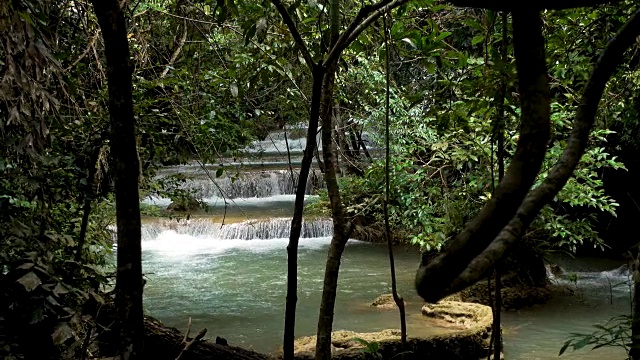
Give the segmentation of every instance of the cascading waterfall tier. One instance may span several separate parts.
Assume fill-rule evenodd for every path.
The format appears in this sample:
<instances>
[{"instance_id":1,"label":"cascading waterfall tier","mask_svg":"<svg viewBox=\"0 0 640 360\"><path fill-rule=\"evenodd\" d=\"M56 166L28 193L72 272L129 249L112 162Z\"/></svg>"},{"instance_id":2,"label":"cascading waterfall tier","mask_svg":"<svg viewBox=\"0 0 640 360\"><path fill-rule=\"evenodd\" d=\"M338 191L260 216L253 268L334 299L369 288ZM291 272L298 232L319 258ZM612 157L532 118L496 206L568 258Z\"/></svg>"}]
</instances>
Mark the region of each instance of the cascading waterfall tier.
<instances>
[{"instance_id":1,"label":"cascading waterfall tier","mask_svg":"<svg viewBox=\"0 0 640 360\"><path fill-rule=\"evenodd\" d=\"M273 239L288 238L290 233L291 219L287 218L271 218L273 219L251 220L237 223L225 224L216 223L206 219L193 219L185 221L160 221L143 225L142 230L142 241L151 241L157 238L162 232L169 231L174 231L178 234L187 235L198 238L212 238L226 240L240 240ZM332 222L330 219L316 219L312 220L303 221L302 226L301 238L314 238L331 237L333 229Z\"/></svg>"},{"instance_id":2,"label":"cascading waterfall tier","mask_svg":"<svg viewBox=\"0 0 640 360\"><path fill-rule=\"evenodd\" d=\"M291 195L295 193L299 177L298 171L280 170L274 170L272 171L254 171L239 173L230 173L226 176L215 179L211 179L207 177L199 176L193 178L187 181L184 188L194 191L196 196L204 198L227 198L231 199L242 198L262 198L280 195ZM307 178L306 195L312 194L315 189L323 187L322 176L319 172L314 172Z\"/></svg>"}]
</instances>

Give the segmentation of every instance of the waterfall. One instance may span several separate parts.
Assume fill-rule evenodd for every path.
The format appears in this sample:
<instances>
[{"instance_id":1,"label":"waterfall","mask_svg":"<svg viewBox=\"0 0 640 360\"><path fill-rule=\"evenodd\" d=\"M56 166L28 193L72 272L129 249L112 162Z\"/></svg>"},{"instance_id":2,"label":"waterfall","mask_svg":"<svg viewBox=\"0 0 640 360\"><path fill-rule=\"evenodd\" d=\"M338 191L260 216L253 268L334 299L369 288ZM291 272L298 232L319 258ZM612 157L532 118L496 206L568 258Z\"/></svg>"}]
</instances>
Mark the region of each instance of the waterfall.
<instances>
[{"instance_id":1,"label":"waterfall","mask_svg":"<svg viewBox=\"0 0 640 360\"><path fill-rule=\"evenodd\" d=\"M222 224L213 222L207 219L193 219L185 221L161 221L143 225L142 230L142 241L151 241L158 238L160 234L166 231L172 231L180 235L186 235L198 238L211 238L225 240L262 240L288 238L290 233L291 219L287 218L272 218L274 219L252 220L229 224ZM331 219L317 219L304 221L303 220L301 238L314 238L331 237L333 229Z\"/></svg>"},{"instance_id":2,"label":"waterfall","mask_svg":"<svg viewBox=\"0 0 640 360\"><path fill-rule=\"evenodd\" d=\"M274 170L272 171L254 171L239 173L230 173L214 180L200 176L187 181L184 187L189 190L193 190L196 196L206 199L224 197L229 199L246 198L262 198L280 195L294 195L299 178L299 173L286 170ZM314 172L307 180L306 195L312 194L315 188L323 186L322 181L322 175L318 172Z\"/></svg>"}]
</instances>

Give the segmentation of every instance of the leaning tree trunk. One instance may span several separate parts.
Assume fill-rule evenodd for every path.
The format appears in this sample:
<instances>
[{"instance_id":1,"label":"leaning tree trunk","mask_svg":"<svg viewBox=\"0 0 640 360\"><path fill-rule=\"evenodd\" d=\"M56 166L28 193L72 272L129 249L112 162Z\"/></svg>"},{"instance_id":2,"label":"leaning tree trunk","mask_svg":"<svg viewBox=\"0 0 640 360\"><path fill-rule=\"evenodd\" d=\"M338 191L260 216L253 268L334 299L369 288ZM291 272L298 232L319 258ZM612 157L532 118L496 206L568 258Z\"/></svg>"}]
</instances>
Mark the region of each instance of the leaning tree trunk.
<instances>
[{"instance_id":1,"label":"leaning tree trunk","mask_svg":"<svg viewBox=\"0 0 640 360\"><path fill-rule=\"evenodd\" d=\"M104 39L107 64L107 73L111 135L111 146L112 164L115 180L116 214L117 222L117 266L115 294L116 311L118 316L117 331L119 336L120 354L122 359L132 359L141 358L143 347L143 309L142 304L143 284L141 264L141 239L138 182L139 178L139 160L136 147L132 92L132 67L129 61L130 55L124 13L119 0L93 0L93 5Z\"/></svg>"},{"instance_id":2,"label":"leaning tree trunk","mask_svg":"<svg viewBox=\"0 0 640 360\"><path fill-rule=\"evenodd\" d=\"M287 252L288 259L287 266L287 288L285 316L285 325L283 343L283 356L285 360L292 360L294 356L295 322L297 299L297 268L298 246L302 228L302 221L307 181L310 171L314 153L316 146L316 136L320 114L320 107L322 86L325 75L324 69L316 66L313 70L313 80L310 119L307 134L307 142L305 148L298 180L293 216Z\"/></svg>"},{"instance_id":3,"label":"leaning tree trunk","mask_svg":"<svg viewBox=\"0 0 640 360\"><path fill-rule=\"evenodd\" d=\"M464 264L465 269L448 284L433 279L444 269L443 262L428 264L423 260L416 277L416 287L423 298L437 301L441 296L461 290L476 282L488 272L505 254L522 235L542 208L561 190L571 176L587 146L590 132L595 120L599 103L607 83L623 60L625 52L634 45L640 33L640 10L636 10L632 16L609 42L596 63L583 92L573 124L573 130L561 157L542 183L527 194L514 215L498 234L489 239L475 238L479 234L472 229L465 237L465 243L472 237L477 241L489 242L484 250L476 254L472 260ZM462 244L457 250L473 258L476 248ZM514 47L517 42L516 19L514 11ZM505 180L510 177L511 166L506 174ZM523 106L523 117L526 110ZM532 46L530 41L527 46Z\"/></svg>"},{"instance_id":4,"label":"leaning tree trunk","mask_svg":"<svg viewBox=\"0 0 640 360\"><path fill-rule=\"evenodd\" d=\"M514 155L504 178L496 189L491 199L474 219L467 223L464 228L435 259L430 261L424 256L416 278L416 290L426 301L435 302L452 293L461 290L452 286L467 268L468 264L484 250L513 217L537 177L546 153L550 132L550 116L549 93L542 23L539 11L522 9L513 12L514 50L518 75L518 82L521 99L521 117L520 138ZM476 281L485 276L486 272L474 274Z\"/></svg>"}]
</instances>

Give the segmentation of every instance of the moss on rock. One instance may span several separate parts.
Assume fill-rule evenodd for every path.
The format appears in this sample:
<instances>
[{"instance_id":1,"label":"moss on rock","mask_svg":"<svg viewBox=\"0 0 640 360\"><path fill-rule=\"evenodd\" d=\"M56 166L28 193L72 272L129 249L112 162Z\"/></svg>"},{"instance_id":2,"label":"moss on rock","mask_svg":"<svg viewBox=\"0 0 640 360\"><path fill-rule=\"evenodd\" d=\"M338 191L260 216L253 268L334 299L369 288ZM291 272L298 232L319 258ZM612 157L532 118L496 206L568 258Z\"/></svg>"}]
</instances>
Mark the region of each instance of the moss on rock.
<instances>
[{"instance_id":1,"label":"moss on rock","mask_svg":"<svg viewBox=\"0 0 640 360\"><path fill-rule=\"evenodd\" d=\"M364 343L377 343L379 348L375 358L389 359L403 352L409 352L419 355L418 358L461 360L476 359L485 356L491 329L492 317L491 308L477 304L447 302L446 304L435 305L440 314L447 314L451 318L465 318L464 326L454 325L457 330L451 331L451 323L441 320L433 319L424 326L441 326L449 329L438 335L429 335L422 337L412 337L410 333L406 348L402 348L399 329L388 329L377 332L361 333L350 331L333 331L332 336L332 358L342 360L360 360L374 358L373 354L366 353ZM314 359L316 340L315 336L296 338L295 347L295 359Z\"/></svg>"}]
</instances>

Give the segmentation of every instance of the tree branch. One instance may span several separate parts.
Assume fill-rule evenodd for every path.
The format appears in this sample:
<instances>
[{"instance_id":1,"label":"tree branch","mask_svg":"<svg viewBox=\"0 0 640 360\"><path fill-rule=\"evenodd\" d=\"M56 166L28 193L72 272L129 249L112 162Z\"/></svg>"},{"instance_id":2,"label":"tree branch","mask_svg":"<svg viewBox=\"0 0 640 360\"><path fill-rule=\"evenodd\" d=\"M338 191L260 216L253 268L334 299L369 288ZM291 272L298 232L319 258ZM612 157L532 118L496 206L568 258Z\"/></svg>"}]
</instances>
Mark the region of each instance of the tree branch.
<instances>
[{"instance_id":1,"label":"tree branch","mask_svg":"<svg viewBox=\"0 0 640 360\"><path fill-rule=\"evenodd\" d=\"M496 262L502 258L511 245L520 238L542 208L555 197L572 175L581 158L585 151L591 129L595 120L599 103L606 85L616 69L621 64L625 52L636 42L636 37L640 35L640 10L637 10L630 20L625 24L611 40L596 63L584 91L581 102L577 112L572 133L567 142L567 146L558 162L551 170L548 176L540 186L530 192L521 205L516 214L506 227L502 230L489 247L485 250L469 264L467 268L446 292L451 293L461 290L474 283L490 270Z\"/></svg>"},{"instance_id":2,"label":"tree branch","mask_svg":"<svg viewBox=\"0 0 640 360\"><path fill-rule=\"evenodd\" d=\"M376 4L367 6L362 8L348 27L340 36L337 41L330 50L329 54L323 62L323 66L327 67L337 61L343 50L347 48L371 23L380 18L383 14L408 2L410 0L384 0Z\"/></svg>"},{"instance_id":3,"label":"tree branch","mask_svg":"<svg viewBox=\"0 0 640 360\"><path fill-rule=\"evenodd\" d=\"M584 7L593 7L617 3L622 0L534 0L524 4L520 1L506 0L449 0L448 2L456 6L463 7L480 8L498 11L515 11L523 9L525 6L530 9L540 10L560 10Z\"/></svg>"},{"instance_id":4,"label":"tree branch","mask_svg":"<svg viewBox=\"0 0 640 360\"><path fill-rule=\"evenodd\" d=\"M182 35L178 43L176 48L160 76L160 79L163 79L167 75L174 63L177 59L185 44L187 39L188 31L187 21L186 18L183 22L184 30Z\"/></svg>"},{"instance_id":5,"label":"tree branch","mask_svg":"<svg viewBox=\"0 0 640 360\"><path fill-rule=\"evenodd\" d=\"M307 65L311 71L313 71L315 64L309 51L303 39L291 17L287 10L284 6L280 0L271 0L272 3L276 8L280 14L285 24L288 28Z\"/></svg>"},{"instance_id":6,"label":"tree branch","mask_svg":"<svg viewBox=\"0 0 640 360\"><path fill-rule=\"evenodd\" d=\"M514 215L536 179L545 155L550 134L550 114L549 93L542 23L539 12L535 11L515 11L513 15L514 48L520 91L522 113L520 135L516 151L504 179L500 183L492 198L474 219L470 221L441 254L430 262L424 255L416 276L416 290L426 301L434 302L447 295L446 291L465 269L469 263L487 247Z\"/></svg>"}]
</instances>

